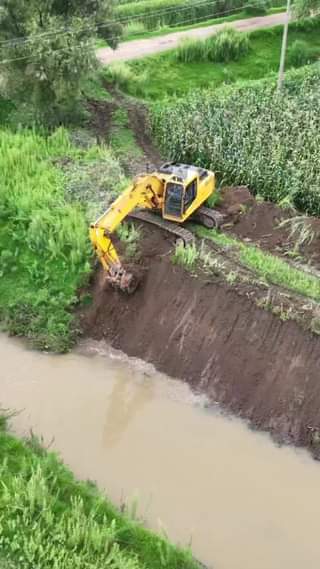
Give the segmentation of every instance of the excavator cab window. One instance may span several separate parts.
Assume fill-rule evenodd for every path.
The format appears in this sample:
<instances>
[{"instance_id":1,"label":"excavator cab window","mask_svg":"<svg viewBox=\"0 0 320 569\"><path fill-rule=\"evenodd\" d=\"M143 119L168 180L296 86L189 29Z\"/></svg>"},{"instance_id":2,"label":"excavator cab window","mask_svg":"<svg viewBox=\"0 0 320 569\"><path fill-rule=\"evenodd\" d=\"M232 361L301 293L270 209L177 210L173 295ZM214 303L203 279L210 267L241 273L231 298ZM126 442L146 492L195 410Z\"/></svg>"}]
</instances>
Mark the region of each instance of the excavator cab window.
<instances>
[{"instance_id":1,"label":"excavator cab window","mask_svg":"<svg viewBox=\"0 0 320 569\"><path fill-rule=\"evenodd\" d=\"M183 207L184 188L183 184L174 182L168 182L166 186L166 194L164 208L164 215L174 217L181 218L182 214Z\"/></svg>"},{"instance_id":2,"label":"excavator cab window","mask_svg":"<svg viewBox=\"0 0 320 569\"><path fill-rule=\"evenodd\" d=\"M197 193L197 180L195 179L194 181L189 184L186 188L185 194L184 205L184 212L191 206L196 197Z\"/></svg>"}]
</instances>

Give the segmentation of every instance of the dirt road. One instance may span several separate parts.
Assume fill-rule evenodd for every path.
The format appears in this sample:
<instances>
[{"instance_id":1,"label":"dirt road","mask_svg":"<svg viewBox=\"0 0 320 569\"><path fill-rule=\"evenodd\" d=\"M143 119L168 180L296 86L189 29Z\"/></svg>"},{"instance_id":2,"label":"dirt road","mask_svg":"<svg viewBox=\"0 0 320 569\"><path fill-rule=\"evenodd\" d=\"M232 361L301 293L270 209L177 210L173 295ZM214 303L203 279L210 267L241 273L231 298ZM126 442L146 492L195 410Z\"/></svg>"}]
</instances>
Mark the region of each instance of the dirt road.
<instances>
[{"instance_id":1,"label":"dirt road","mask_svg":"<svg viewBox=\"0 0 320 569\"><path fill-rule=\"evenodd\" d=\"M219 24L185 31L172 33L165 35L148 39L140 39L121 43L118 48L114 51L110 48L102 48L97 50L98 59L105 64L117 61L121 61L140 58L175 48L182 39L187 37L203 39L215 33L226 24ZM248 31L275 26L284 23L286 16L285 12L271 15L239 20L230 23L231 26L241 31Z\"/></svg>"}]
</instances>

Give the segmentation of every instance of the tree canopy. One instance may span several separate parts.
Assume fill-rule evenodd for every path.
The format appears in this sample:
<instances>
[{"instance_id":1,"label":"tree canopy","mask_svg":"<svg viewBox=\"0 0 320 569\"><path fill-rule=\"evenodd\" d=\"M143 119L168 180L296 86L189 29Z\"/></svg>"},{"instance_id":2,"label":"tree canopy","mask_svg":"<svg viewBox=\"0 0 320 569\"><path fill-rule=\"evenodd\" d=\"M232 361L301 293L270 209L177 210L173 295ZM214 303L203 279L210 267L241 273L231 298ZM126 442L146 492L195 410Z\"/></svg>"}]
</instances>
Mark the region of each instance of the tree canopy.
<instances>
[{"instance_id":1,"label":"tree canopy","mask_svg":"<svg viewBox=\"0 0 320 569\"><path fill-rule=\"evenodd\" d=\"M0 11L0 72L3 78L2 88L10 98L32 106L37 116L44 117L51 122L59 122L63 113L72 109L79 97L81 82L96 66L95 46L97 37L103 37L111 47L115 47L122 29L112 18L113 0L2 0Z\"/></svg>"}]
</instances>

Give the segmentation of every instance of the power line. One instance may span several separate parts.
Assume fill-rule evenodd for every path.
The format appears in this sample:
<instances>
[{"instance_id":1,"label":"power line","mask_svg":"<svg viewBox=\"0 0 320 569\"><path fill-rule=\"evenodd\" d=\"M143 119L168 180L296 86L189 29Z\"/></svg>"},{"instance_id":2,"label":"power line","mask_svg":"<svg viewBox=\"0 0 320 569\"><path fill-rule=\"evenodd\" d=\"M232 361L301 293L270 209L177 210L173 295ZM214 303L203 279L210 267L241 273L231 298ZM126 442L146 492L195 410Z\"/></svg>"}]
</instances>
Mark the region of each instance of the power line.
<instances>
[{"instance_id":1,"label":"power line","mask_svg":"<svg viewBox=\"0 0 320 569\"><path fill-rule=\"evenodd\" d=\"M153 18L156 14L160 17L173 11L180 12L191 8L193 9L202 6L208 6L218 4L217 0L203 0L193 5L177 7L170 7L166 9L152 12L147 12L139 14L130 18L113 20L92 26L88 27L79 28L77 33L84 31L97 30L117 23L122 24L126 23L127 24L138 19ZM26 36L22 37L18 37L0 41L0 45L16 45L18 46L22 44L29 43L35 39L54 35L52 36L64 35L73 32L75 28L68 28L64 27L59 30L45 32L35 35L33 39Z\"/></svg>"},{"instance_id":2,"label":"power line","mask_svg":"<svg viewBox=\"0 0 320 569\"><path fill-rule=\"evenodd\" d=\"M13 62L25 60L29 59L31 62L35 58L40 56L30 54L28 55L10 59L7 59L0 61L0 65L5 65ZM242 10L251 5L252 4L248 4L232 9L217 13L213 16L216 17L228 14L235 13ZM190 22L197 23L204 20L208 20L207 15L202 17L195 20L191 19L185 20L179 23L179 26L186 24ZM54 50L53 49L53 53L57 53L65 51L68 51L68 47L64 47ZM110 40L119 38L119 36L114 36L110 38ZM82 45L87 48L90 44L89 42ZM135 33L131 35L139 35L140 32Z\"/></svg>"}]
</instances>

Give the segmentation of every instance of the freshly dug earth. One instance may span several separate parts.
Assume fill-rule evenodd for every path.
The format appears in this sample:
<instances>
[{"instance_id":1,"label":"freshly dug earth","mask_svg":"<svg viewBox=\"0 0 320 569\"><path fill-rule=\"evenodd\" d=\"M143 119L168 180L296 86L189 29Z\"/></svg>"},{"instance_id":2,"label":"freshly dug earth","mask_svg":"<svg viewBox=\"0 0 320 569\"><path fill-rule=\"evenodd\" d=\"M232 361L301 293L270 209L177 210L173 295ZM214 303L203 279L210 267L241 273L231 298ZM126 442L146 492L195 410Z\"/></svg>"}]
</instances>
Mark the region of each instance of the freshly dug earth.
<instances>
[{"instance_id":1,"label":"freshly dug earth","mask_svg":"<svg viewBox=\"0 0 320 569\"><path fill-rule=\"evenodd\" d=\"M290 234L290 224L281 225L283 221L288 220L296 216L292 210L281 208L272 202L257 202L246 187L227 188L222 191L222 202L218 209L226 215L226 224L224 231L248 242L252 241L262 248L276 254L290 258L290 253L294 251L298 236ZM312 242L302 244L296 252L302 262L306 262L315 268L320 269L320 219L308 217L307 224L313 234Z\"/></svg>"},{"instance_id":2,"label":"freshly dug earth","mask_svg":"<svg viewBox=\"0 0 320 569\"><path fill-rule=\"evenodd\" d=\"M85 335L98 339L105 339L113 346L132 356L139 357L154 364L156 368L170 375L187 381L194 389L206 393L212 403L218 402L223 408L248 419L253 426L269 431L279 440L310 447L316 457L320 457L320 388L319 377L320 355L320 339L293 321L282 322L277 316L258 307L256 303L259 292L246 287L228 286L217 276L201 274L193 275L170 261L173 247L172 239L155 229L144 230L145 236L141 244L141 262L145 272L143 282L134 295L129 297L106 286L103 271L98 271L92 286L93 304L81 313L81 325Z\"/></svg>"}]
</instances>

